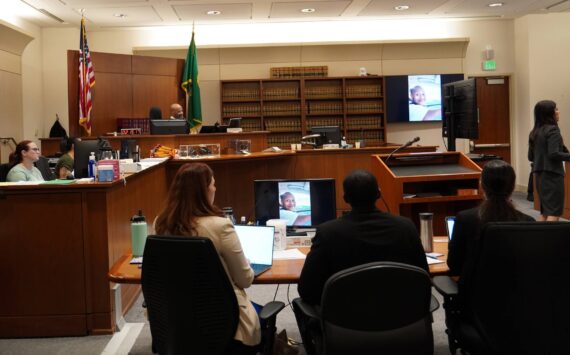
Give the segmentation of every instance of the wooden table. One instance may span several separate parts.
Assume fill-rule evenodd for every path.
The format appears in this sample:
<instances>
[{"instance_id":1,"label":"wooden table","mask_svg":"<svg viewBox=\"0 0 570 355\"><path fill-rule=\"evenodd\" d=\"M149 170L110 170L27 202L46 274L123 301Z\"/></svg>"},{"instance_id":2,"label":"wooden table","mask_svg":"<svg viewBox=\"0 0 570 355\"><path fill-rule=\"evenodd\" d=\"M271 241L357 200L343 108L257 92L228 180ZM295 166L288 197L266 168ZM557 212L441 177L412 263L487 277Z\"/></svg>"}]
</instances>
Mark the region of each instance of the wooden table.
<instances>
[{"instance_id":1,"label":"wooden table","mask_svg":"<svg viewBox=\"0 0 570 355\"><path fill-rule=\"evenodd\" d=\"M254 278L254 284L285 284L298 283L299 279L305 260L303 259L295 259L291 260L275 260L271 269ZM129 264L132 258L132 254L125 254L113 265L108 274L109 280L116 283L133 284L140 284L141 280L141 269L139 265ZM434 252L445 254L437 259L447 261L447 251L448 241L447 237L434 237ZM446 274L449 270L446 263L433 264L429 266L431 276ZM300 247L299 250L306 254L309 252L310 247Z\"/></svg>"}]
</instances>

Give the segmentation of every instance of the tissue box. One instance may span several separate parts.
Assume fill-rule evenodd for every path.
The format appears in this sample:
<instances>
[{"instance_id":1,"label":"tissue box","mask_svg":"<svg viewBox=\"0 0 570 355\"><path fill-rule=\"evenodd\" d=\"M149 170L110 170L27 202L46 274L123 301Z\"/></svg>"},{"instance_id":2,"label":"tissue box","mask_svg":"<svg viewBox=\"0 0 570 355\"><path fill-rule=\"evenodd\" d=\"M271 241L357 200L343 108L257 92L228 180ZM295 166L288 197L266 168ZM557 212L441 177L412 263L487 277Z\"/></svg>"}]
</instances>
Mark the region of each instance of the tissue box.
<instances>
[{"instance_id":1,"label":"tissue box","mask_svg":"<svg viewBox=\"0 0 570 355\"><path fill-rule=\"evenodd\" d=\"M97 167L99 171L101 166L109 165L112 166L113 174L113 180L119 179L120 177L120 165L118 160L105 159L103 160L99 160L97 163Z\"/></svg>"},{"instance_id":2,"label":"tissue box","mask_svg":"<svg viewBox=\"0 0 570 355\"><path fill-rule=\"evenodd\" d=\"M220 144L199 144L197 145L188 145L188 157L194 159L220 157Z\"/></svg>"}]
</instances>

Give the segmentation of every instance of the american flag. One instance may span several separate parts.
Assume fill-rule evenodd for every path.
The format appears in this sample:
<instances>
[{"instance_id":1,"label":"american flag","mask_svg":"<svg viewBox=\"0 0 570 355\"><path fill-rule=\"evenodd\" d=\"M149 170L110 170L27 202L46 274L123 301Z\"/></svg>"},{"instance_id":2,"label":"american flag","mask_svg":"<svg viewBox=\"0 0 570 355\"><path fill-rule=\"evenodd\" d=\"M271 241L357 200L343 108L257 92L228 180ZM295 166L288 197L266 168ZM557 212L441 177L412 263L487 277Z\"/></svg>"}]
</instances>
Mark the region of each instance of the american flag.
<instances>
[{"instance_id":1,"label":"american flag","mask_svg":"<svg viewBox=\"0 0 570 355\"><path fill-rule=\"evenodd\" d=\"M91 134L91 112L92 106L91 89L95 84L95 79L93 67L87 42L84 18L82 18L81 21L79 58L79 121L80 126L83 126L89 137Z\"/></svg>"}]
</instances>

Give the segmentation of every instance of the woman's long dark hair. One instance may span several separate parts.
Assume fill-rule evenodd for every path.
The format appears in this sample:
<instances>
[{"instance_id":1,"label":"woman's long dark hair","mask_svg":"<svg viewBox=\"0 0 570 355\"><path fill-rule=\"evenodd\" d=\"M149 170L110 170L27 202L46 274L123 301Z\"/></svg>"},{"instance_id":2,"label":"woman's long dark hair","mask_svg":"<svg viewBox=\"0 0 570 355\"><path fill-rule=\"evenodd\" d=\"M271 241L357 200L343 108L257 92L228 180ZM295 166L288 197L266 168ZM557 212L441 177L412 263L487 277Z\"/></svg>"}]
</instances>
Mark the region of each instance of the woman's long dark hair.
<instances>
[{"instance_id":1,"label":"woman's long dark hair","mask_svg":"<svg viewBox=\"0 0 570 355\"><path fill-rule=\"evenodd\" d=\"M556 108L557 106L555 102L550 100L542 100L537 103L534 108L534 126L532 130L529 135L529 144L532 148L532 146L540 128L547 124L552 125L558 125L555 116Z\"/></svg>"},{"instance_id":2,"label":"woman's long dark hair","mask_svg":"<svg viewBox=\"0 0 570 355\"><path fill-rule=\"evenodd\" d=\"M155 229L157 234L162 235L196 235L196 218L207 216L223 216L222 210L210 203L208 195L208 188L213 178L213 172L208 165L201 163L184 164L178 171L169 190L164 210L159 214L155 223Z\"/></svg>"},{"instance_id":3,"label":"woman's long dark hair","mask_svg":"<svg viewBox=\"0 0 570 355\"><path fill-rule=\"evenodd\" d=\"M25 140L18 143L14 152L10 154L9 159L9 163L13 166L17 165L23 161L22 152L23 151L27 151L30 149L29 144L33 142L30 140Z\"/></svg>"},{"instance_id":4,"label":"woman's long dark hair","mask_svg":"<svg viewBox=\"0 0 570 355\"><path fill-rule=\"evenodd\" d=\"M486 198L479 207L479 216L482 225L488 222L509 221L515 221L519 219L518 214L510 199L514 190L516 177L514 170L509 164L501 160L491 160L485 166L482 173L481 180L482 187L485 193Z\"/></svg>"}]
</instances>

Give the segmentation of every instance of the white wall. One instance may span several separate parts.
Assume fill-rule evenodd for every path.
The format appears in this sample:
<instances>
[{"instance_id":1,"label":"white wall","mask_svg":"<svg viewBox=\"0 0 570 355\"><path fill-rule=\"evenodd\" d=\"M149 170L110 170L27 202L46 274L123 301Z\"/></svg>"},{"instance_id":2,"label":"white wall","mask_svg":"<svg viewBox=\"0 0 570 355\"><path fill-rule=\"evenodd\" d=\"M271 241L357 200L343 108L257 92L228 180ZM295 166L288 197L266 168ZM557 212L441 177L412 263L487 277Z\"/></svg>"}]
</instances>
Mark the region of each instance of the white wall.
<instances>
[{"instance_id":1,"label":"white wall","mask_svg":"<svg viewBox=\"0 0 570 355\"><path fill-rule=\"evenodd\" d=\"M559 13L561 14L530 15L515 21L515 26L517 37L515 48L515 55L517 59L516 106L515 113L519 122L515 133L516 137L517 151L515 166L519 177L518 184L526 186L530 167L527 157L528 141L528 135L533 125L533 107L539 100L548 99L555 101L561 113L559 125L567 146L570 141L570 92L567 87L570 82L570 71L568 67L568 60L570 52L570 13Z\"/></svg>"}]
</instances>

